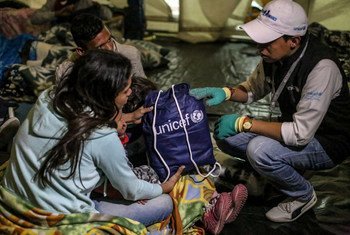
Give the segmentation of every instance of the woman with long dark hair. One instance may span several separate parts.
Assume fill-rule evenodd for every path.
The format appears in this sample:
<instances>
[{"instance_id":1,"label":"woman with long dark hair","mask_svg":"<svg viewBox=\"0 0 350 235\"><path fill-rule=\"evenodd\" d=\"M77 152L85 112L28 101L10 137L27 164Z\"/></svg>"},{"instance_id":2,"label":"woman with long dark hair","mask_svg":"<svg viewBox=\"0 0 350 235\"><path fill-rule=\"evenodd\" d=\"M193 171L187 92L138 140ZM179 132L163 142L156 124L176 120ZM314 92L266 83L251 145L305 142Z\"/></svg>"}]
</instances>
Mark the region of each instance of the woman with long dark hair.
<instances>
[{"instance_id":1,"label":"woman with long dark hair","mask_svg":"<svg viewBox=\"0 0 350 235\"><path fill-rule=\"evenodd\" d=\"M147 226L165 219L172 211L173 204L169 194L179 178L183 168L179 168L178 172L168 181L162 184L154 184L138 179L128 165L125 155L125 151L118 137L114 119L121 111L131 93L131 65L129 60L120 54L104 50L91 50L76 61L71 73L61 80L58 85L43 92L21 126L15 138L8 167L2 182L4 187L32 204L50 212L65 213L98 212L130 218L140 222ZM103 199L97 201L90 198L91 191L102 183L106 178L121 194L125 200L119 202L115 201L109 202ZM138 203L134 201L148 199L147 203Z\"/></svg>"}]
</instances>

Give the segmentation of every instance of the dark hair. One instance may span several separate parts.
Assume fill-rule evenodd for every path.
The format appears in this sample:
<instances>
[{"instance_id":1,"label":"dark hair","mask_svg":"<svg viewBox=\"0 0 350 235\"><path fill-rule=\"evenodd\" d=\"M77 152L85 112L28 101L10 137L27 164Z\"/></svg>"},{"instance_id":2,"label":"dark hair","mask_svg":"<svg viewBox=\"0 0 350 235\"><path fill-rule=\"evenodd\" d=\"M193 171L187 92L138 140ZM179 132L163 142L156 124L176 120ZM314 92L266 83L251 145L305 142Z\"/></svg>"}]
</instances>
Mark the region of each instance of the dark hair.
<instances>
[{"instance_id":1,"label":"dark hair","mask_svg":"<svg viewBox=\"0 0 350 235\"><path fill-rule=\"evenodd\" d=\"M77 46L86 49L88 43L96 37L98 33L99 33L103 30L104 26L104 24L102 20L96 16L91 14L83 13L74 17L71 22L71 29L70 29L74 40Z\"/></svg>"},{"instance_id":2,"label":"dark hair","mask_svg":"<svg viewBox=\"0 0 350 235\"><path fill-rule=\"evenodd\" d=\"M154 83L150 80L149 79L137 76L133 76L131 86L132 92L128 99L127 103L125 104L123 108L123 112L128 113L135 111L143 105L146 97L150 91L158 89L155 83Z\"/></svg>"},{"instance_id":3,"label":"dark hair","mask_svg":"<svg viewBox=\"0 0 350 235\"><path fill-rule=\"evenodd\" d=\"M282 37L285 41L289 41L288 40L293 38L297 36L285 35L283 35ZM306 39L306 35L302 35L304 36L300 36L300 44L306 40L305 37Z\"/></svg>"},{"instance_id":4,"label":"dark hair","mask_svg":"<svg viewBox=\"0 0 350 235\"><path fill-rule=\"evenodd\" d=\"M118 94L126 88L131 71L131 63L127 58L120 54L105 50L89 50L86 54L77 59L70 74L63 78L58 84L56 88L51 91L52 105L54 111L65 119L67 123L67 131L64 135L54 147L46 153L44 161L35 177L39 177L39 181L44 185L50 180L53 172L61 166L69 162L70 164L70 174L61 178L68 179L74 175L77 167L80 163L82 151L85 142L93 131L98 127L106 125L113 125L115 116L120 112L115 103L115 99Z\"/></svg>"}]
</instances>

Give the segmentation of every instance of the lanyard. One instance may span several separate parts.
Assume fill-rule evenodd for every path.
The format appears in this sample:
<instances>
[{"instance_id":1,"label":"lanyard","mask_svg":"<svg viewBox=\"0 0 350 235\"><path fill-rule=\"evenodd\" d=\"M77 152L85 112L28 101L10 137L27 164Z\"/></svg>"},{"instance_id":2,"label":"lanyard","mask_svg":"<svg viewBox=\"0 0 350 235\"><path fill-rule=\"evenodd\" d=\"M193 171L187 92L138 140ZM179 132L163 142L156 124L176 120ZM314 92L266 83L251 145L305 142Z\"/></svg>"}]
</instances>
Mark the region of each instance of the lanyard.
<instances>
[{"instance_id":1,"label":"lanyard","mask_svg":"<svg viewBox=\"0 0 350 235\"><path fill-rule=\"evenodd\" d=\"M307 48L308 44L309 41L307 41L305 46L303 50L297 59L298 60L295 60L285 76L282 81L277 90L275 92L274 84L274 80L275 70L273 70L272 78L273 88L273 93L271 102L270 107L270 119L271 121L272 112L276 105L277 101L277 100L286 84L290 77L296 66L300 60L304 55Z\"/></svg>"}]
</instances>

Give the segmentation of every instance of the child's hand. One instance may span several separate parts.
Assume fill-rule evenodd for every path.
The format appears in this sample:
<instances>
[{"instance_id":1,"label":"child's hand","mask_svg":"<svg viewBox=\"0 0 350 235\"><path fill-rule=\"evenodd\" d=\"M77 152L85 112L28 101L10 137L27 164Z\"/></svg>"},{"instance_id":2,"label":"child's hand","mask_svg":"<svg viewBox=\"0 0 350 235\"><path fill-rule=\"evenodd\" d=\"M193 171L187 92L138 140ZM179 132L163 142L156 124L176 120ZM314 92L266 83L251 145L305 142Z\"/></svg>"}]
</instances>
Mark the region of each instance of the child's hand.
<instances>
[{"instance_id":1,"label":"child's hand","mask_svg":"<svg viewBox=\"0 0 350 235\"><path fill-rule=\"evenodd\" d=\"M164 194L165 193L170 193L177 182L180 178L181 176L181 174L185 168L185 166L180 166L176 173L171 177L170 176L169 180L161 184L161 186Z\"/></svg>"},{"instance_id":2,"label":"child's hand","mask_svg":"<svg viewBox=\"0 0 350 235\"><path fill-rule=\"evenodd\" d=\"M123 116L120 112L115 119L115 123L117 124L117 129L118 135L124 135L126 131L127 127L127 124L123 117Z\"/></svg>"},{"instance_id":3,"label":"child's hand","mask_svg":"<svg viewBox=\"0 0 350 235\"><path fill-rule=\"evenodd\" d=\"M148 200L138 200L137 203L140 204L145 205L146 204Z\"/></svg>"},{"instance_id":4,"label":"child's hand","mask_svg":"<svg viewBox=\"0 0 350 235\"><path fill-rule=\"evenodd\" d=\"M143 107L143 106L139 108L132 113L124 114L123 113L124 119L127 123L140 124L141 122L141 120L144 114L149 112L153 110L153 106L149 107Z\"/></svg>"}]
</instances>

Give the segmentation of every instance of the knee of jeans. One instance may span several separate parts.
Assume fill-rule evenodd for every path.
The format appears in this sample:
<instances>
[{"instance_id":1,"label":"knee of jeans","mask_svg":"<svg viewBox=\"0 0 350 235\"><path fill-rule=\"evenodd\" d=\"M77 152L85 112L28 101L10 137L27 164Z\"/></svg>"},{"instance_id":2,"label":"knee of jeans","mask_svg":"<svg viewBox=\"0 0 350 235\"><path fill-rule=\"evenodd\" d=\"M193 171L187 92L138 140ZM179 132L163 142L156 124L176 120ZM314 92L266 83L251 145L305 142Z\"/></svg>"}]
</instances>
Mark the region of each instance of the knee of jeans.
<instances>
[{"instance_id":1,"label":"knee of jeans","mask_svg":"<svg viewBox=\"0 0 350 235\"><path fill-rule=\"evenodd\" d=\"M163 208L162 209L163 211L169 214L172 213L173 207L173 202L171 197L167 194L162 194L164 195L160 196L160 199L158 203L159 203L158 205Z\"/></svg>"},{"instance_id":2,"label":"knee of jeans","mask_svg":"<svg viewBox=\"0 0 350 235\"><path fill-rule=\"evenodd\" d=\"M265 141L267 141L267 137L259 136L254 138L248 143L246 154L249 161L252 167L257 170L268 167L268 166L272 165L273 159L269 158L272 157L268 154L269 144Z\"/></svg>"}]
</instances>

